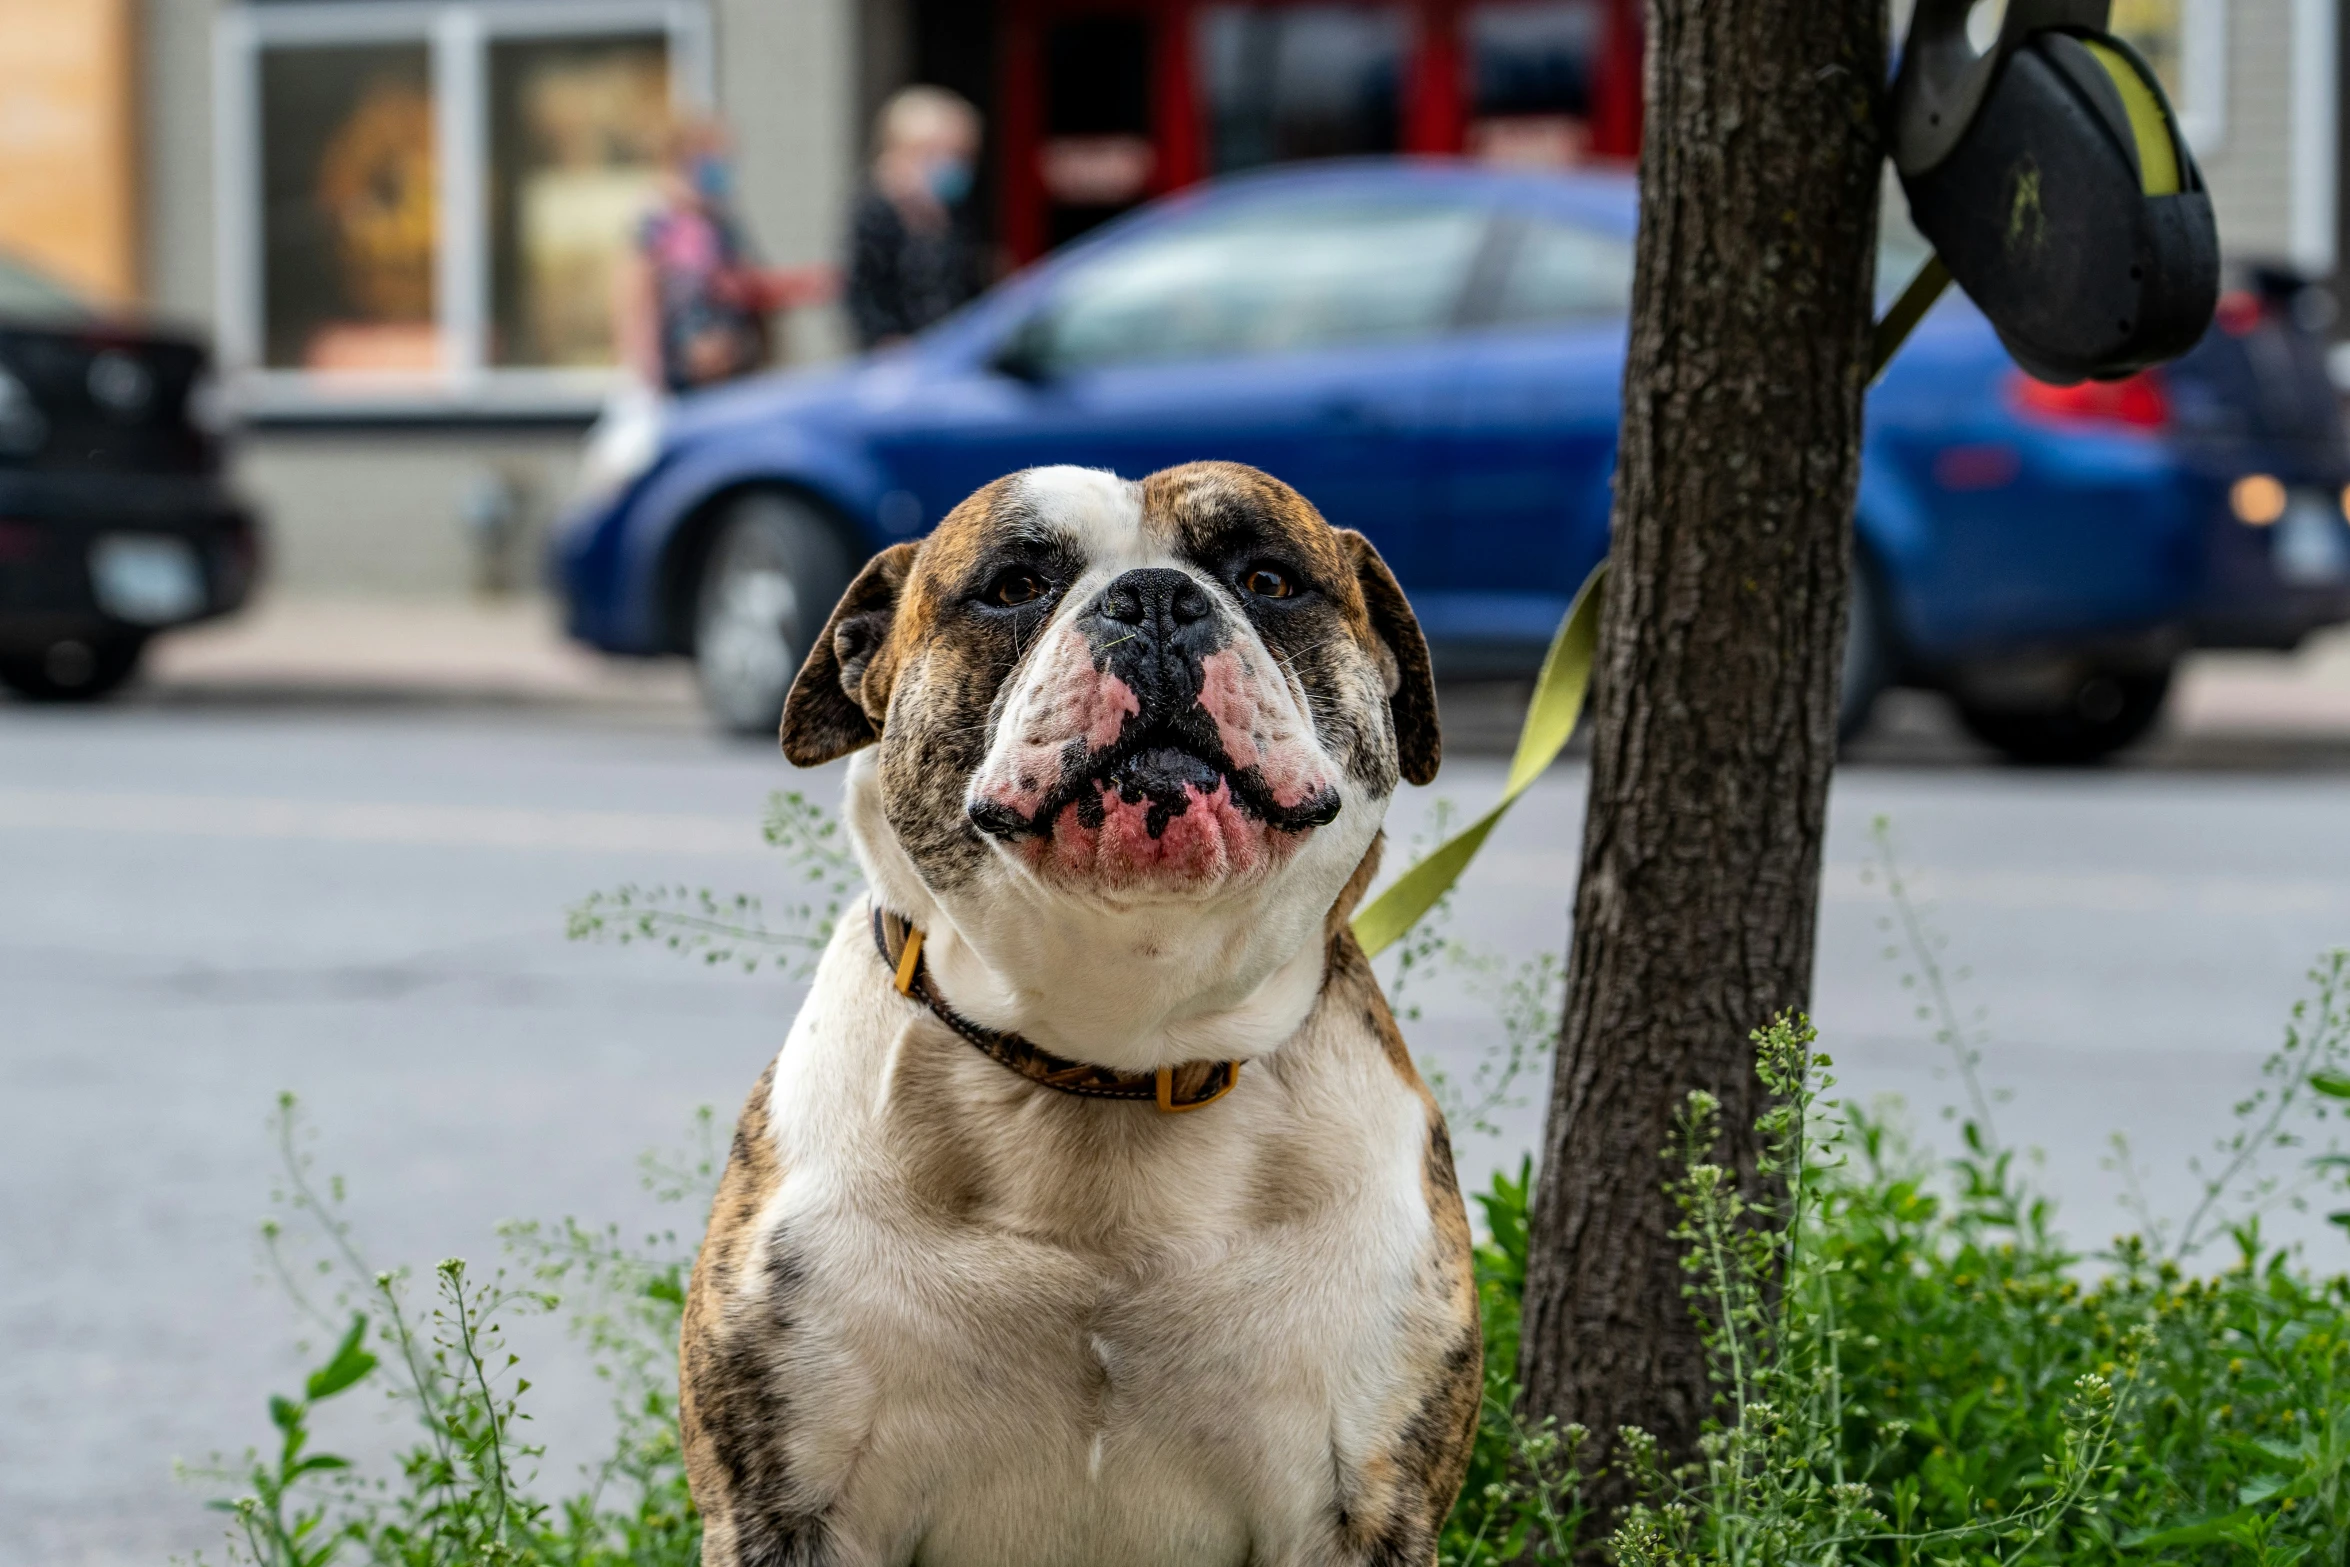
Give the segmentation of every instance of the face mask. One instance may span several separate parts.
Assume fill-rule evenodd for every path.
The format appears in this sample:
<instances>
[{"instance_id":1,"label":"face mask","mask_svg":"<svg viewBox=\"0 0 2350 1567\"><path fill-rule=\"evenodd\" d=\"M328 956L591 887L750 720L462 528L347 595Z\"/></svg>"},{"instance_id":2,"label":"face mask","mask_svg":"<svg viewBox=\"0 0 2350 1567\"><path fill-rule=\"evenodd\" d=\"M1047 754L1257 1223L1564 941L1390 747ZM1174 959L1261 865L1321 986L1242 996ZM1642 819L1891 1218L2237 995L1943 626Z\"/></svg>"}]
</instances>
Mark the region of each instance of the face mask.
<instances>
[{"instance_id":1,"label":"face mask","mask_svg":"<svg viewBox=\"0 0 2350 1567\"><path fill-rule=\"evenodd\" d=\"M969 163L959 159L949 159L932 163L927 171L926 182L933 197L944 205L954 205L967 195L973 183L973 172Z\"/></svg>"},{"instance_id":2,"label":"face mask","mask_svg":"<svg viewBox=\"0 0 2350 1567\"><path fill-rule=\"evenodd\" d=\"M693 187L699 195L708 200L722 200L730 193L731 173L729 165L723 158L703 157L695 159L691 171Z\"/></svg>"}]
</instances>

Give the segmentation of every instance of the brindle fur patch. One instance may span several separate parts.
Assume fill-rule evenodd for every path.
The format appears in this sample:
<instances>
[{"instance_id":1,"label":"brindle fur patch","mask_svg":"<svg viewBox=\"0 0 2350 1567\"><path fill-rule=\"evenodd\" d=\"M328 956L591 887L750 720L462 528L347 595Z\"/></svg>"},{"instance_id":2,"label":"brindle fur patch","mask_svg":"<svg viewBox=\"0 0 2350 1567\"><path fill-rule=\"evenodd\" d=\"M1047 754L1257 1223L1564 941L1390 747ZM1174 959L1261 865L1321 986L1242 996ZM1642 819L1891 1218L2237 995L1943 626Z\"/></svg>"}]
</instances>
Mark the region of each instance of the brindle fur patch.
<instances>
[{"instance_id":1,"label":"brindle fur patch","mask_svg":"<svg viewBox=\"0 0 2350 1567\"><path fill-rule=\"evenodd\" d=\"M1375 880L1383 860L1385 835L1383 830L1375 836L1355 870L1341 889L1324 921L1325 938L1334 937L1339 929L1349 925L1355 912Z\"/></svg>"},{"instance_id":2,"label":"brindle fur patch","mask_svg":"<svg viewBox=\"0 0 2350 1567\"><path fill-rule=\"evenodd\" d=\"M781 1174L767 1117L775 1066L771 1062L753 1090L740 1117L690 1283L681 1327L680 1422L689 1488L704 1522L704 1567L823 1567L834 1560L826 1521L798 1495L786 1454L792 1423L779 1363L791 1339L791 1315L801 1268L784 1236L767 1236L764 1259L754 1272L749 1265L759 1246L758 1220L780 1184Z\"/></svg>"},{"instance_id":3,"label":"brindle fur patch","mask_svg":"<svg viewBox=\"0 0 2350 1567\"><path fill-rule=\"evenodd\" d=\"M1382 650L1385 643L1367 597L1362 552L1375 564L1378 554L1356 535L1331 528L1306 498L1260 470L1229 462L1202 462L1162 471L1143 480L1145 526L1163 533L1183 556L1209 574L1228 581L1260 560L1269 560L1298 575L1318 599L1310 608L1251 613L1268 649L1305 691L1317 697L1314 719L1326 750L1372 794L1387 794L1403 770L1393 727L1364 722L1365 717L1393 704L1383 690L1358 689L1356 701L1328 699L1367 676L1357 653Z\"/></svg>"},{"instance_id":4,"label":"brindle fur patch","mask_svg":"<svg viewBox=\"0 0 2350 1567\"><path fill-rule=\"evenodd\" d=\"M1475 1294L1471 1233L1459 1188L1446 1121L1420 1076L1362 949L1350 928L1340 923L1329 940L1323 1007L1356 1017L1379 1044L1389 1065L1425 1105L1427 1130L1422 1163L1423 1187L1433 1224L1431 1268L1446 1286L1445 1316L1455 1327L1438 1363L1425 1368L1416 1380L1426 1389L1421 1404L1396 1438L1367 1465L1354 1493L1337 1497L1338 1514L1350 1527L1342 1533L1366 1563L1425 1564L1433 1560L1436 1537L1466 1474L1483 1394L1481 1329Z\"/></svg>"},{"instance_id":5,"label":"brindle fur patch","mask_svg":"<svg viewBox=\"0 0 2350 1567\"><path fill-rule=\"evenodd\" d=\"M893 718L882 730L882 797L891 828L929 885L949 893L978 871L991 851L964 811L964 796L986 756L992 725L972 723L972 714L992 714L1031 637L1018 624L980 623L956 613L959 600L976 586L992 551L1007 534L1033 535L1038 527L1022 500L1017 473L984 487L955 508L924 542L884 651L876 661L888 684L883 700Z\"/></svg>"},{"instance_id":6,"label":"brindle fur patch","mask_svg":"<svg viewBox=\"0 0 2350 1567\"><path fill-rule=\"evenodd\" d=\"M1362 1567L1432 1567L1441 1530L1462 1485L1479 1415L1482 1392L1482 1344L1480 1331L1472 1320L1446 1350L1420 1406L1394 1442L1373 1463L1385 1505L1376 1521L1353 1512L1341 1501L1342 1538L1357 1549ZM1357 1507L1369 1496L1357 1493Z\"/></svg>"}]
</instances>

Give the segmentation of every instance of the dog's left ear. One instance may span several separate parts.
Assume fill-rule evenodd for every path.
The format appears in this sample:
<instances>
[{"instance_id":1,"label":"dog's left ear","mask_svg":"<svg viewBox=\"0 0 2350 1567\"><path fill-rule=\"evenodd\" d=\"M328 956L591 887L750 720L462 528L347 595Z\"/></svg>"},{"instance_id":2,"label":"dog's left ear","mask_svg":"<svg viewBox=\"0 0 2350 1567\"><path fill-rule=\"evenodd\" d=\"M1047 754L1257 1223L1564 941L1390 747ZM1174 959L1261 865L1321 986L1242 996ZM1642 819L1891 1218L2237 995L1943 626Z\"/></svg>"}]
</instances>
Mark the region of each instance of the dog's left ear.
<instances>
[{"instance_id":1,"label":"dog's left ear","mask_svg":"<svg viewBox=\"0 0 2350 1567\"><path fill-rule=\"evenodd\" d=\"M1338 536L1358 579L1373 628L1393 662L1389 675L1390 706L1402 777L1416 785L1426 785L1436 776L1441 758L1441 737L1431 662L1422 630L1401 588L1372 543L1358 531L1338 529Z\"/></svg>"},{"instance_id":2,"label":"dog's left ear","mask_svg":"<svg viewBox=\"0 0 2350 1567\"><path fill-rule=\"evenodd\" d=\"M780 726L781 747L788 760L802 768L821 765L877 741L887 705L886 681L874 679L873 659L887 641L919 544L910 541L888 547L872 558L852 582L806 656L786 700Z\"/></svg>"}]
</instances>

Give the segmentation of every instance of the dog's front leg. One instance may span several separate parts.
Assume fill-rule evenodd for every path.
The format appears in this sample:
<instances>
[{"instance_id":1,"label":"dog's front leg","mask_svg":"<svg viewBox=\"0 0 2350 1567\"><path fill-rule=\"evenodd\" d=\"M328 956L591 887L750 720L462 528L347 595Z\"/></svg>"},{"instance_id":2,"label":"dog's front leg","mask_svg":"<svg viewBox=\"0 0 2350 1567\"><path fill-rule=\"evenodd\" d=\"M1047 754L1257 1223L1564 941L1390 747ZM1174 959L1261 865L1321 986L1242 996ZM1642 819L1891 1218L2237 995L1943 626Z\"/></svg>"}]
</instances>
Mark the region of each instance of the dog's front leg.
<instances>
[{"instance_id":1,"label":"dog's front leg","mask_svg":"<svg viewBox=\"0 0 2350 1567\"><path fill-rule=\"evenodd\" d=\"M833 1416L821 1433L810 1424L818 1418L805 1396L805 1366L794 1359L806 1349L801 1320L806 1271L798 1249L770 1211L782 1174L767 1115L775 1068L771 1064L750 1095L737 1128L689 1288L680 1335L680 1432L691 1493L704 1522L704 1567L862 1567L870 1553L856 1549L841 1524L838 1504L854 1462L854 1445L838 1441L842 1400L837 1396L816 1401Z\"/></svg>"}]
</instances>

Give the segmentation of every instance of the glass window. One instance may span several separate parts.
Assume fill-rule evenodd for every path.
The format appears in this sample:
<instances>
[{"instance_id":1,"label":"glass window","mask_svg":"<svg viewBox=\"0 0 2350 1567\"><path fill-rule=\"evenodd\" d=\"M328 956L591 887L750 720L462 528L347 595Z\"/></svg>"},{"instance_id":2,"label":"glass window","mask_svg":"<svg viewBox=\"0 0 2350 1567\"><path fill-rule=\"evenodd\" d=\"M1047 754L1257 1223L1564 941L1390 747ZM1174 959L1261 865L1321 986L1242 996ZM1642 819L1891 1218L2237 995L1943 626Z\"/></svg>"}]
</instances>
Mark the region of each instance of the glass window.
<instances>
[{"instance_id":1,"label":"glass window","mask_svg":"<svg viewBox=\"0 0 2350 1567\"><path fill-rule=\"evenodd\" d=\"M1585 161L1590 147L1595 69L1603 39L1604 19L1600 0L1534 0L1530 3L1490 3L1476 6L1467 17L1472 101L1467 145L1471 154L1489 162L1566 168Z\"/></svg>"},{"instance_id":2,"label":"glass window","mask_svg":"<svg viewBox=\"0 0 2350 1567\"><path fill-rule=\"evenodd\" d=\"M1224 355L1257 355L1430 336L1449 328L1487 219L1479 212L1424 206L1306 211L1287 206L1218 216L1105 253L1066 279L1038 334L1038 355L1056 370Z\"/></svg>"},{"instance_id":3,"label":"glass window","mask_svg":"<svg viewBox=\"0 0 2350 1567\"><path fill-rule=\"evenodd\" d=\"M1624 239L1565 224L1535 220L1521 230L1495 305L1494 320L1503 323L1539 323L1627 313L1632 289L1634 259L1631 245Z\"/></svg>"},{"instance_id":4,"label":"glass window","mask_svg":"<svg viewBox=\"0 0 2350 1567\"><path fill-rule=\"evenodd\" d=\"M1152 44L1150 22L1146 18L1110 15L1077 17L1057 22L1046 33L1044 54L1044 140L1039 152L1039 174L1048 199L1047 242L1059 246L1142 201L1157 167L1150 120Z\"/></svg>"},{"instance_id":5,"label":"glass window","mask_svg":"<svg viewBox=\"0 0 2350 1567\"><path fill-rule=\"evenodd\" d=\"M493 44L489 54L490 163L491 364L516 366L609 366L617 360L612 324L617 265L657 191L670 108L668 47L664 36L656 35L512 40Z\"/></svg>"},{"instance_id":6,"label":"glass window","mask_svg":"<svg viewBox=\"0 0 2350 1567\"><path fill-rule=\"evenodd\" d=\"M434 310L439 218L435 187L433 106L428 51L422 43L274 46L260 57L264 360L270 366L326 371L420 372L440 369L444 358Z\"/></svg>"},{"instance_id":7,"label":"glass window","mask_svg":"<svg viewBox=\"0 0 2350 1567\"><path fill-rule=\"evenodd\" d=\"M597 5L310 2L221 5L214 23L224 62L224 126L214 148L228 263L219 277L222 359L257 412L310 411L331 379L336 410L353 413L490 406L571 412L590 408L618 364L614 314L619 277L643 216L655 203L675 116L703 108L712 67L707 0L598 0Z\"/></svg>"},{"instance_id":8,"label":"glass window","mask_svg":"<svg viewBox=\"0 0 2350 1567\"><path fill-rule=\"evenodd\" d=\"M1199 55L1208 107L1212 172L1228 172L1286 160L1397 151L1400 145L1401 87L1409 28L1401 9L1335 5L1217 6L1202 13Z\"/></svg>"}]
</instances>

